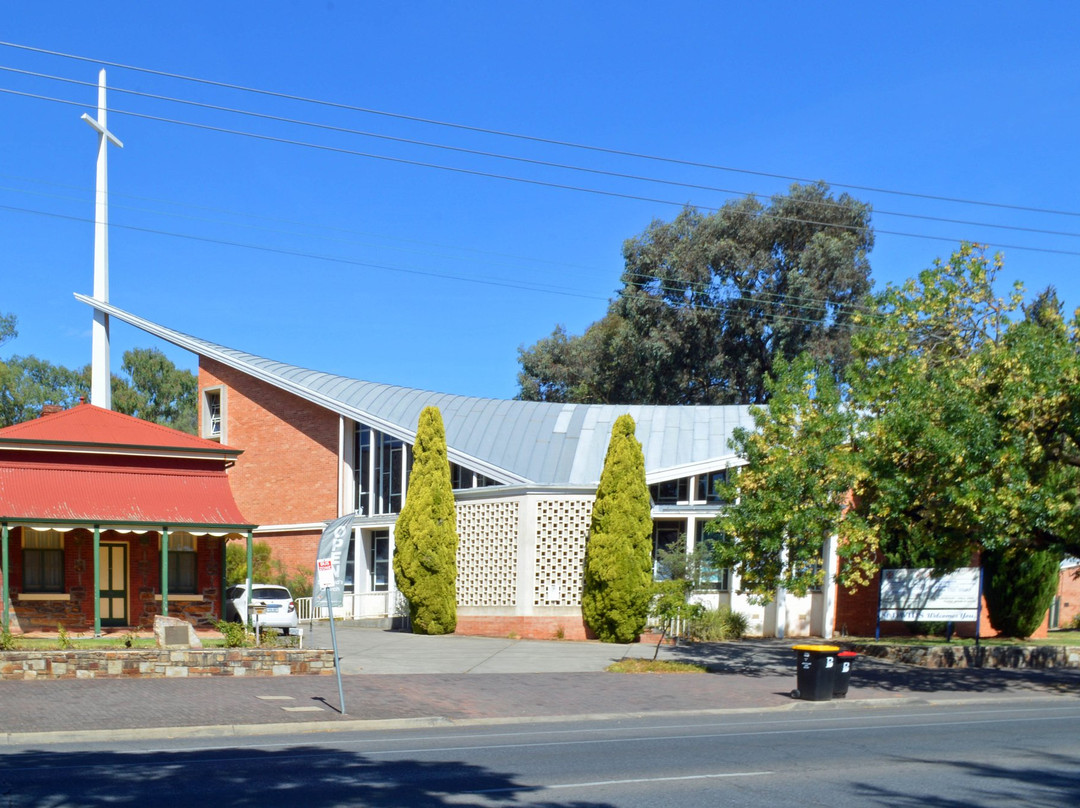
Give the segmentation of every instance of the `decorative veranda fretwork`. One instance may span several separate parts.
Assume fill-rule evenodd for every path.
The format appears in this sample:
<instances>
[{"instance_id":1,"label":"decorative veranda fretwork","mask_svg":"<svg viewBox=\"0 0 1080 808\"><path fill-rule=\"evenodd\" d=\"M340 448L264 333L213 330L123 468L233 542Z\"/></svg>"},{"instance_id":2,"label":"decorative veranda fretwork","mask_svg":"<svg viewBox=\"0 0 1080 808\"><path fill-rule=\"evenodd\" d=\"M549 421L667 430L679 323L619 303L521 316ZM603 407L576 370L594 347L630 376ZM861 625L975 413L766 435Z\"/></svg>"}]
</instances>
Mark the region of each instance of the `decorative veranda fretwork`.
<instances>
[{"instance_id":1,"label":"decorative veranda fretwork","mask_svg":"<svg viewBox=\"0 0 1080 808\"><path fill-rule=\"evenodd\" d=\"M592 501L580 499L543 501L537 502L536 537L536 561L534 595L534 606L580 606L586 541L591 519Z\"/></svg>"},{"instance_id":2,"label":"decorative veranda fretwork","mask_svg":"<svg viewBox=\"0 0 1080 808\"><path fill-rule=\"evenodd\" d=\"M457 522L459 541L457 557L458 571L457 593L459 606L514 606L516 602L518 530L519 524L519 504L515 502L459 503L457 510Z\"/></svg>"}]
</instances>

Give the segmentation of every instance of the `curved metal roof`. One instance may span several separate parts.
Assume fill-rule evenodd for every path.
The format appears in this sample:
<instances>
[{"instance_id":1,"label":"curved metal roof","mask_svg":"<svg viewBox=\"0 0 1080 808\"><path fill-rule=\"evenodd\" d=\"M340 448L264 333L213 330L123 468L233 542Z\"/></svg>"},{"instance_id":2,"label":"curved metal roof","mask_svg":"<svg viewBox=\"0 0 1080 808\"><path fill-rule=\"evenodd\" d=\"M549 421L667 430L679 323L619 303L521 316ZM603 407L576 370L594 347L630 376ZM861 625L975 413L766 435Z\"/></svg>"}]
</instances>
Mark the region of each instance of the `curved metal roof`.
<instances>
[{"instance_id":1,"label":"curved metal roof","mask_svg":"<svg viewBox=\"0 0 1080 808\"><path fill-rule=\"evenodd\" d=\"M439 406L445 426L450 459L503 483L531 483L545 485L594 485L598 482L612 427L618 416L629 413L635 420L637 437L642 445L649 482L742 463L727 444L736 427L753 428L748 406L679 406L567 404L467 397L359 380L290 365L219 345L161 326L93 298L76 294L77 299L118 319L198 355L208 357L349 418L412 443L422 408Z\"/></svg>"}]
</instances>

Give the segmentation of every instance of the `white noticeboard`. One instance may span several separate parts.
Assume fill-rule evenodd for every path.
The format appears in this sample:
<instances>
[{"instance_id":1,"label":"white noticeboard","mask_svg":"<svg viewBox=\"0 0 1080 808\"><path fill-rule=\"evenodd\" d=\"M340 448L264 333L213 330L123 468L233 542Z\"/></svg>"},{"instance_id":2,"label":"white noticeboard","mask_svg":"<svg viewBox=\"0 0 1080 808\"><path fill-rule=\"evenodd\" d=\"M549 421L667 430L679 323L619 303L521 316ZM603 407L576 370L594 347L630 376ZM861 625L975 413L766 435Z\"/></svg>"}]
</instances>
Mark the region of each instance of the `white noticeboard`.
<instances>
[{"instance_id":1,"label":"white noticeboard","mask_svg":"<svg viewBox=\"0 0 1080 808\"><path fill-rule=\"evenodd\" d=\"M900 569L882 570L879 606L879 621L933 621L966 622L978 620L978 612L980 604L980 568L970 566L936 578L931 569Z\"/></svg>"},{"instance_id":2,"label":"white noticeboard","mask_svg":"<svg viewBox=\"0 0 1080 808\"><path fill-rule=\"evenodd\" d=\"M328 587L332 588L335 584L335 580L332 559L318 559L316 563L318 576L317 587L323 589Z\"/></svg>"}]
</instances>

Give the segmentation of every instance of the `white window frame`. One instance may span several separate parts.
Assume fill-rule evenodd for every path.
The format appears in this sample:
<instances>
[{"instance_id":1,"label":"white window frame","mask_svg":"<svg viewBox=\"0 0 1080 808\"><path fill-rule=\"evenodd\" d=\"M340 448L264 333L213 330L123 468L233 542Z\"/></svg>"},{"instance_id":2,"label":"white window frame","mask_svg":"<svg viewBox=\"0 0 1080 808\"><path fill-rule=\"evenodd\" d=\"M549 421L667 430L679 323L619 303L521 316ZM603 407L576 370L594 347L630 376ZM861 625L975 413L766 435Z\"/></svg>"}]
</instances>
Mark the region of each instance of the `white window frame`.
<instances>
[{"instance_id":1,"label":"white window frame","mask_svg":"<svg viewBox=\"0 0 1080 808\"><path fill-rule=\"evenodd\" d=\"M220 385L203 389L201 397L201 433L203 438L218 441L222 443L227 443L226 427L227 423L226 413L227 407L226 387ZM212 402L216 398L217 408L216 431Z\"/></svg>"}]
</instances>

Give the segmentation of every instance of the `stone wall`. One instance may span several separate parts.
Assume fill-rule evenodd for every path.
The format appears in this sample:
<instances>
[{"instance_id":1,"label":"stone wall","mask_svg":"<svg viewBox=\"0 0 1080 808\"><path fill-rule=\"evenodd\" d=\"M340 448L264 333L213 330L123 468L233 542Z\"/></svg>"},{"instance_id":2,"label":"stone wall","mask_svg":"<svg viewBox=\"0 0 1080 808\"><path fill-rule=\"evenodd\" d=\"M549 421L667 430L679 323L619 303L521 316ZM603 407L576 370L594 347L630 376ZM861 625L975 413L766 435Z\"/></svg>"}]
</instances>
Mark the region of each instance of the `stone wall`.
<instances>
[{"instance_id":1,"label":"stone wall","mask_svg":"<svg viewBox=\"0 0 1080 808\"><path fill-rule=\"evenodd\" d=\"M852 644L850 648L864 655L891 661L931 668L961 668L972 667L995 668L1080 668L1080 647L1070 646L991 646L983 645L978 648L970 645L960 646L920 646Z\"/></svg>"},{"instance_id":2,"label":"stone wall","mask_svg":"<svg viewBox=\"0 0 1080 808\"><path fill-rule=\"evenodd\" d=\"M334 673L333 650L304 649L185 649L133 649L49 651L0 651L0 680L11 680L73 678L84 679L103 678L237 676L280 676L310 674L328 675Z\"/></svg>"}]
</instances>

